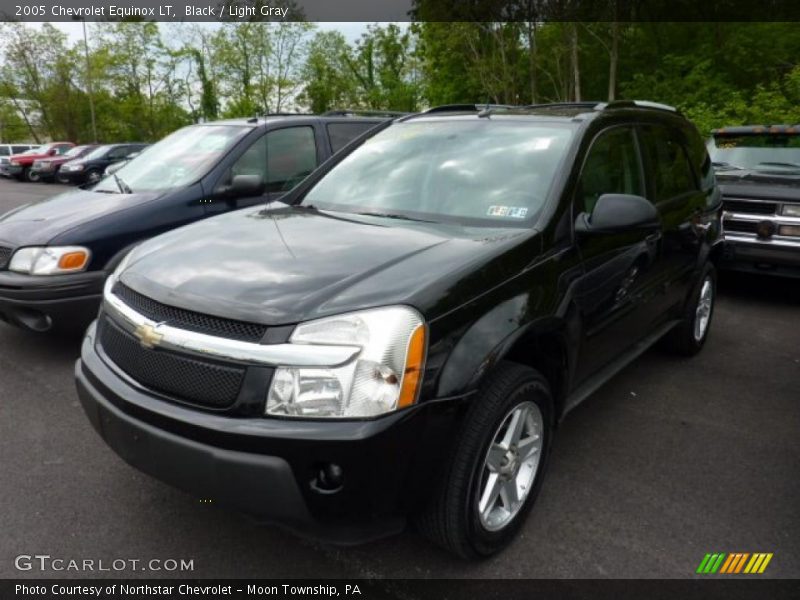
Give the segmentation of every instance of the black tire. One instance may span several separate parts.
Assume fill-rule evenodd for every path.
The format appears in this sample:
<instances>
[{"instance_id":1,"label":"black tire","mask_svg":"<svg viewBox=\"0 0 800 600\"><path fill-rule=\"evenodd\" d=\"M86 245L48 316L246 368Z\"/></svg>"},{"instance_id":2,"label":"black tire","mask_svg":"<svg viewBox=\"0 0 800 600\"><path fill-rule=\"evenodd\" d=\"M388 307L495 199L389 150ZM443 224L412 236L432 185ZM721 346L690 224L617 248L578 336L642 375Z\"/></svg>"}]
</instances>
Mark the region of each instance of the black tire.
<instances>
[{"instance_id":1,"label":"black tire","mask_svg":"<svg viewBox=\"0 0 800 600\"><path fill-rule=\"evenodd\" d=\"M70 183L70 181L68 177L60 173L56 173L55 180L57 183L66 185Z\"/></svg>"},{"instance_id":2,"label":"black tire","mask_svg":"<svg viewBox=\"0 0 800 600\"><path fill-rule=\"evenodd\" d=\"M417 530L433 542L464 558L471 559L487 557L498 552L510 543L523 524L536 499L544 477L553 429L553 404L548 382L540 373L533 369L513 362L502 361L487 379L468 411L459 437L455 442L445 465L442 478L427 507L416 519ZM489 449L493 444L498 430L515 407L530 401L538 407L542 418L542 439L538 464L530 489L518 511L500 530L491 531L484 526L478 508L479 490Z\"/></svg>"},{"instance_id":3,"label":"black tire","mask_svg":"<svg viewBox=\"0 0 800 600\"><path fill-rule=\"evenodd\" d=\"M716 270L713 264L708 262L703 269L686 303L683 318L679 324L665 336L662 346L671 353L688 357L696 355L703 347L707 340L713 318L714 306L716 298L716 287L717 277ZM700 336L696 335L696 326L701 316L698 312L698 307L707 282L710 287L711 301L707 317L707 323Z\"/></svg>"},{"instance_id":4,"label":"black tire","mask_svg":"<svg viewBox=\"0 0 800 600\"><path fill-rule=\"evenodd\" d=\"M32 183L36 183L41 180L41 176L37 173L34 172L32 168L26 168L23 173L25 181Z\"/></svg>"},{"instance_id":5,"label":"black tire","mask_svg":"<svg viewBox=\"0 0 800 600\"><path fill-rule=\"evenodd\" d=\"M87 184L92 184L96 183L102 179L102 174L99 170L95 169L90 169L85 173L84 180Z\"/></svg>"}]
</instances>

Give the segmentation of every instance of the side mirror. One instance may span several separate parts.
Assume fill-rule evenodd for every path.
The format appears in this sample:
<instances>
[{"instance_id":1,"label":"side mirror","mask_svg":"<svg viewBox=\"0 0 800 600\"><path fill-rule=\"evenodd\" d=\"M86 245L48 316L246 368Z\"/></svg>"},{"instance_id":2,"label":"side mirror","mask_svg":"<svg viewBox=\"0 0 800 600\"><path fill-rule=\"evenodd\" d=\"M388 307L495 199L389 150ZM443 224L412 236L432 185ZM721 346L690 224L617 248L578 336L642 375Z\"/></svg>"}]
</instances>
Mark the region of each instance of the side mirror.
<instances>
[{"instance_id":1,"label":"side mirror","mask_svg":"<svg viewBox=\"0 0 800 600\"><path fill-rule=\"evenodd\" d=\"M55 148L51 148L47 153L48 156L53 156L57 154L58 150Z\"/></svg>"},{"instance_id":2,"label":"side mirror","mask_svg":"<svg viewBox=\"0 0 800 600\"><path fill-rule=\"evenodd\" d=\"M635 229L653 229L659 227L660 223L659 213L653 204L647 199L637 195L621 194L602 194L598 200L591 214L581 213L576 220L575 231L582 233L612 233Z\"/></svg>"},{"instance_id":3,"label":"side mirror","mask_svg":"<svg viewBox=\"0 0 800 600\"><path fill-rule=\"evenodd\" d=\"M240 174L233 177L230 185L223 188L224 193L230 197L245 197L262 195L266 188L265 183L260 175L252 174Z\"/></svg>"}]
</instances>

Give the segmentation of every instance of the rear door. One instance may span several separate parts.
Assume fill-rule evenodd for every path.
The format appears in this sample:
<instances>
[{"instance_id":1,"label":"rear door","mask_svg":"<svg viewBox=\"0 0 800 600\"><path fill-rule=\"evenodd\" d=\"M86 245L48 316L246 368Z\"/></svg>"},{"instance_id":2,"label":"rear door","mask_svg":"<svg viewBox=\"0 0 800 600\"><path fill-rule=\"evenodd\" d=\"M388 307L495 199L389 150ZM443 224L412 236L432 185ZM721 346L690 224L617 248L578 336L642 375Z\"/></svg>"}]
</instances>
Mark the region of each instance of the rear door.
<instances>
[{"instance_id":1,"label":"rear door","mask_svg":"<svg viewBox=\"0 0 800 600\"><path fill-rule=\"evenodd\" d=\"M683 131L677 127L649 123L638 128L648 173L653 174L648 183L648 197L655 205L661 218L663 238L659 241L661 258L655 276L658 292L652 308L652 322L660 323L676 316L676 310L684 301L697 260L703 236L693 223L704 211L706 204L706 193L701 189L700 174L695 172L690 159L688 141Z\"/></svg>"},{"instance_id":2,"label":"rear door","mask_svg":"<svg viewBox=\"0 0 800 600\"><path fill-rule=\"evenodd\" d=\"M649 332L641 327L653 296L654 278L657 268L660 234L659 230L630 230L616 233L576 234L576 241L584 266L584 273L576 286L576 303L580 312L583 334L576 372L576 382L581 382L613 360ZM615 193L646 196L647 190L638 139L632 126L624 125L606 129L595 138L586 155L579 179L574 200L576 214L584 211L590 215L599 197L604 194Z\"/></svg>"}]
</instances>

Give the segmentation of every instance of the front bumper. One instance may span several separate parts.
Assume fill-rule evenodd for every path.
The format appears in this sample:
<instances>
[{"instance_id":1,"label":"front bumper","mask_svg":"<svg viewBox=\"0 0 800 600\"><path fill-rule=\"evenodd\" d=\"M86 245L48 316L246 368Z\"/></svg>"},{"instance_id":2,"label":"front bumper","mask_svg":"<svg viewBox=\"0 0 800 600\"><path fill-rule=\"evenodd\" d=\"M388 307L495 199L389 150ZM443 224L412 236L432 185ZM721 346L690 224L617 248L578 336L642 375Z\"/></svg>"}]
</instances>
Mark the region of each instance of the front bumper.
<instances>
[{"instance_id":1,"label":"front bumper","mask_svg":"<svg viewBox=\"0 0 800 600\"><path fill-rule=\"evenodd\" d=\"M79 398L96 431L117 454L136 468L202 499L244 512L261 521L277 524L309 537L342 544L360 543L401 531L407 515L421 506L434 486L439 470L465 403L456 398L430 402L374 420L352 421L319 421L227 416L210 411L192 409L157 398L117 369L95 345L95 325L90 326L75 371ZM342 470L341 487L323 489L318 477L321 466L335 464Z\"/></svg>"},{"instance_id":2,"label":"front bumper","mask_svg":"<svg viewBox=\"0 0 800 600\"><path fill-rule=\"evenodd\" d=\"M80 184L84 182L86 178L86 170L78 171L67 171L61 168L58 173L60 178L72 184Z\"/></svg>"},{"instance_id":3,"label":"front bumper","mask_svg":"<svg viewBox=\"0 0 800 600\"><path fill-rule=\"evenodd\" d=\"M95 318L101 302L103 285L107 276L106 271L99 271L53 276L33 276L5 271L0 271L0 319L13 325L40 332L48 331L54 328L72 330L84 329Z\"/></svg>"},{"instance_id":4,"label":"front bumper","mask_svg":"<svg viewBox=\"0 0 800 600\"><path fill-rule=\"evenodd\" d=\"M22 174L24 167L20 165L7 164L2 166L2 174L7 177L18 177Z\"/></svg>"},{"instance_id":5,"label":"front bumper","mask_svg":"<svg viewBox=\"0 0 800 600\"><path fill-rule=\"evenodd\" d=\"M765 273L790 277L800 277L800 238L793 239L784 237L775 237L765 240L759 238L754 235L725 232L725 245L720 264L721 267L730 270L759 273Z\"/></svg>"}]
</instances>

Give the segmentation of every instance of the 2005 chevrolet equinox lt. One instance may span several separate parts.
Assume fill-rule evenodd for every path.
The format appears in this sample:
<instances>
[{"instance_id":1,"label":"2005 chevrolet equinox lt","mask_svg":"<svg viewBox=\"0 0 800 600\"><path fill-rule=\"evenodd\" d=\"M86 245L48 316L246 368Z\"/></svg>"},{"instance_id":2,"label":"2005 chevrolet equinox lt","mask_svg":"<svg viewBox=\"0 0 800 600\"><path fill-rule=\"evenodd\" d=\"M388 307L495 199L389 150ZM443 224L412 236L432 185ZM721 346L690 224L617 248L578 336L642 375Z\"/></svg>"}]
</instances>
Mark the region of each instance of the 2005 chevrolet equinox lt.
<instances>
[{"instance_id":1,"label":"2005 chevrolet equinox lt","mask_svg":"<svg viewBox=\"0 0 800 600\"><path fill-rule=\"evenodd\" d=\"M683 355L697 354L707 340L715 296L715 259L720 252L720 198L705 146L696 129L673 108L646 102L622 101L519 107L446 106L389 121L352 143L280 200L202 221L149 240L130 252L107 281L100 315L85 336L75 375L84 411L109 446L133 466L187 491L319 539L351 544L398 532L410 521L431 539L465 558L487 556L503 548L521 527L541 487L554 434L563 416L657 340Z\"/></svg>"}]
</instances>

